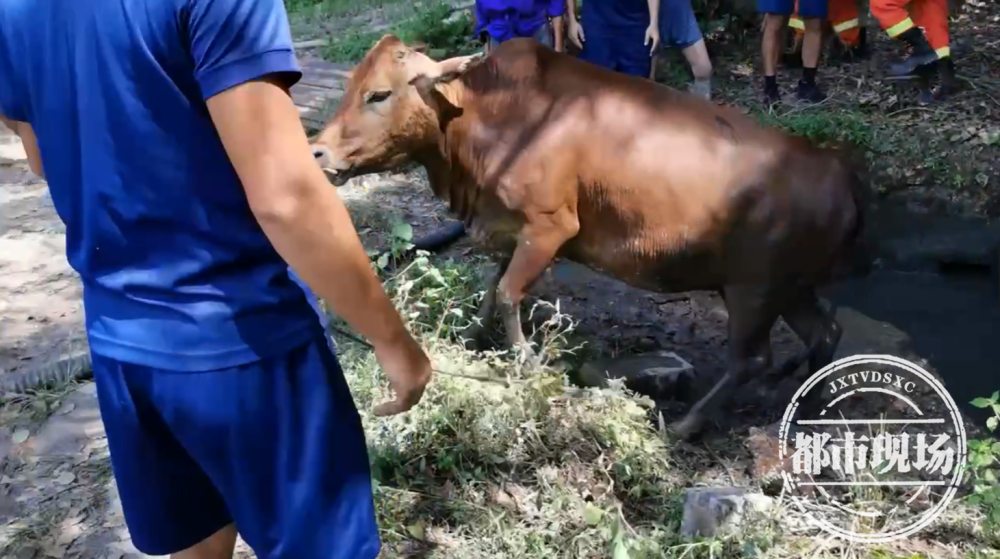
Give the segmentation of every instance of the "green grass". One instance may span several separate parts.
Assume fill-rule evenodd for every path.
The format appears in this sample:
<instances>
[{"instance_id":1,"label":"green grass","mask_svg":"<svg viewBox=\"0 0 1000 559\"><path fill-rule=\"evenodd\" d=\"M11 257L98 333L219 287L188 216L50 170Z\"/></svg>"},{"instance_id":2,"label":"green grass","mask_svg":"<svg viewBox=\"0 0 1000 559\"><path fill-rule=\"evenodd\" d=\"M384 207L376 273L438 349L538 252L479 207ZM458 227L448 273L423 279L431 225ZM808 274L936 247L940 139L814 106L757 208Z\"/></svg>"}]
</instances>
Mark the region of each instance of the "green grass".
<instances>
[{"instance_id":1,"label":"green grass","mask_svg":"<svg viewBox=\"0 0 1000 559\"><path fill-rule=\"evenodd\" d=\"M388 32L397 35L408 44L425 44L430 50L429 54L435 59L470 52L480 47L479 40L472 35L476 23L466 13L453 13L451 5L444 2L435 2L420 8L416 16L391 25L386 31L373 31L365 29L353 28L330 38L331 42L323 51L324 58L336 62L355 62L361 59L382 35Z\"/></svg>"}]
</instances>

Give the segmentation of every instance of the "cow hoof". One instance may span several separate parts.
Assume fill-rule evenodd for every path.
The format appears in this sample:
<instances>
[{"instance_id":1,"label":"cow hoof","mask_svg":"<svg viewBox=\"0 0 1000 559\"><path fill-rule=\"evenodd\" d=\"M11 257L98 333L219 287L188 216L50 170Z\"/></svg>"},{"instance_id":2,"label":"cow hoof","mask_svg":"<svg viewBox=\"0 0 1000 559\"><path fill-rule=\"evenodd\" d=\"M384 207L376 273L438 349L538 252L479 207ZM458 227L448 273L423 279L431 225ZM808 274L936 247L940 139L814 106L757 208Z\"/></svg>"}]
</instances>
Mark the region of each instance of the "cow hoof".
<instances>
[{"instance_id":1,"label":"cow hoof","mask_svg":"<svg viewBox=\"0 0 1000 559\"><path fill-rule=\"evenodd\" d=\"M486 346L486 334L482 327L474 324L461 333L461 337L464 341L463 344L466 350L475 352L484 350Z\"/></svg>"},{"instance_id":2,"label":"cow hoof","mask_svg":"<svg viewBox=\"0 0 1000 559\"><path fill-rule=\"evenodd\" d=\"M526 343L517 347L516 351L518 352L521 362L524 363L524 371L536 371L542 367L542 355L531 348L531 346Z\"/></svg>"},{"instance_id":3,"label":"cow hoof","mask_svg":"<svg viewBox=\"0 0 1000 559\"><path fill-rule=\"evenodd\" d=\"M703 422L699 416L690 413L683 419L671 424L669 429L679 440L686 441L690 440L700 433L702 428Z\"/></svg>"}]
</instances>

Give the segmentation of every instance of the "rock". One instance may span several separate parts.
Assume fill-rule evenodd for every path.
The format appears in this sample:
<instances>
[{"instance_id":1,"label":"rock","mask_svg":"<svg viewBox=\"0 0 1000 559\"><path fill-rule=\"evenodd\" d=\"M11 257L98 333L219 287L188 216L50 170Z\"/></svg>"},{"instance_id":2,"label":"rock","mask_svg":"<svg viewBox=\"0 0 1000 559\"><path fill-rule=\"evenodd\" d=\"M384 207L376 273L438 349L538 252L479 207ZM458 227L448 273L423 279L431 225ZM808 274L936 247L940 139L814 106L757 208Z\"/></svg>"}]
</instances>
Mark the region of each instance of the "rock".
<instances>
[{"instance_id":1,"label":"rock","mask_svg":"<svg viewBox=\"0 0 1000 559\"><path fill-rule=\"evenodd\" d=\"M681 532L683 537L712 537L718 534L738 529L746 520L754 515L763 513L771 509L774 503L771 498L761 494L751 493L747 489L738 487L697 487L686 490Z\"/></svg>"},{"instance_id":2,"label":"rock","mask_svg":"<svg viewBox=\"0 0 1000 559\"><path fill-rule=\"evenodd\" d=\"M660 351L655 353L617 358L601 359L584 364L578 372L578 381L583 385L589 387L607 387L609 379L622 379L629 389L652 398L665 399L684 399L691 393L695 379L695 374L693 366L675 353L667 351Z\"/></svg>"},{"instance_id":3,"label":"rock","mask_svg":"<svg viewBox=\"0 0 1000 559\"><path fill-rule=\"evenodd\" d=\"M752 458L752 468L751 475L759 484L764 493L770 495L777 495L782 489L783 481L781 474L785 467L790 467L791 463L787 460L783 461L779 460L779 452L778 423L763 429L751 427L749 437L743 442Z\"/></svg>"}]
</instances>

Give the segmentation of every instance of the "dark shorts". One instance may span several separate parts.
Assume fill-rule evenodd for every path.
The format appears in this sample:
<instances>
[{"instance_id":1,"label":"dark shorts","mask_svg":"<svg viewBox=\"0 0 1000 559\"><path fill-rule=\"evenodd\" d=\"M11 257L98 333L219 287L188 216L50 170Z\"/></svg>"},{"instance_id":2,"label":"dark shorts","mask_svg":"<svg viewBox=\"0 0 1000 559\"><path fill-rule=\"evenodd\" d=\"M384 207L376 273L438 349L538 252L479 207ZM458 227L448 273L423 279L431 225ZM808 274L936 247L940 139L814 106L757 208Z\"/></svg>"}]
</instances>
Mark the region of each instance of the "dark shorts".
<instances>
[{"instance_id":1,"label":"dark shorts","mask_svg":"<svg viewBox=\"0 0 1000 559\"><path fill-rule=\"evenodd\" d=\"M690 0L661 0L659 18L660 26L661 43L664 48L675 48L683 50L700 41L703 37Z\"/></svg>"},{"instance_id":2,"label":"dark shorts","mask_svg":"<svg viewBox=\"0 0 1000 559\"><path fill-rule=\"evenodd\" d=\"M646 28L634 29L619 33L595 32L598 26L592 24L590 27L584 26L585 38L580 58L594 64L625 74L648 78L650 74L652 59L650 55L650 46L643 44Z\"/></svg>"},{"instance_id":3,"label":"dark shorts","mask_svg":"<svg viewBox=\"0 0 1000 559\"><path fill-rule=\"evenodd\" d=\"M791 15L795 8L795 0L757 0L757 8L758 12L782 15ZM800 17L809 18L826 18L828 13L827 0L799 0L799 9L798 13Z\"/></svg>"},{"instance_id":4,"label":"dark shorts","mask_svg":"<svg viewBox=\"0 0 1000 559\"><path fill-rule=\"evenodd\" d=\"M165 555L186 549L235 521L241 535L261 559L374 559L381 548L374 513L368 456L362 424L339 364L321 332L310 343L278 357L238 367L202 373L176 372L126 364L94 354L93 369L114 472L133 545L148 555Z\"/></svg>"}]
</instances>

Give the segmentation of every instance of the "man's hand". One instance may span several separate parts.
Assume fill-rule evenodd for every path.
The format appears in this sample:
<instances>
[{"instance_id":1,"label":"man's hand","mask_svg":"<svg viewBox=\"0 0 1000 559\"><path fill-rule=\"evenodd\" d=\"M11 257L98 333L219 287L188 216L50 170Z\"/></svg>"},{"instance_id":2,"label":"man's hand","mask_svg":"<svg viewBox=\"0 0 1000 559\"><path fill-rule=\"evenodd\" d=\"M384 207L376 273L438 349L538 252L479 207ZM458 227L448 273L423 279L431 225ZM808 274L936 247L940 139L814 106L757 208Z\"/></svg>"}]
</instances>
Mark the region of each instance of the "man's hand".
<instances>
[{"instance_id":1,"label":"man's hand","mask_svg":"<svg viewBox=\"0 0 1000 559\"><path fill-rule=\"evenodd\" d=\"M645 33L644 45L650 45L650 56L654 55L660 43L660 38L658 24L654 22L650 24Z\"/></svg>"},{"instance_id":2,"label":"man's hand","mask_svg":"<svg viewBox=\"0 0 1000 559\"><path fill-rule=\"evenodd\" d=\"M419 402L431 377L431 366L428 357L412 337L408 336L397 343L375 347L375 355L380 365L386 373L395 396L393 400L382 403L376 406L373 412L376 416L385 416L394 415L407 411Z\"/></svg>"},{"instance_id":3,"label":"man's hand","mask_svg":"<svg viewBox=\"0 0 1000 559\"><path fill-rule=\"evenodd\" d=\"M583 50L583 44L585 40L584 30L581 24L574 18L570 18L568 25L568 39L578 48Z\"/></svg>"}]
</instances>

